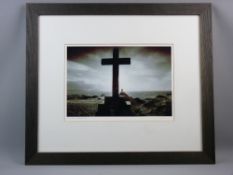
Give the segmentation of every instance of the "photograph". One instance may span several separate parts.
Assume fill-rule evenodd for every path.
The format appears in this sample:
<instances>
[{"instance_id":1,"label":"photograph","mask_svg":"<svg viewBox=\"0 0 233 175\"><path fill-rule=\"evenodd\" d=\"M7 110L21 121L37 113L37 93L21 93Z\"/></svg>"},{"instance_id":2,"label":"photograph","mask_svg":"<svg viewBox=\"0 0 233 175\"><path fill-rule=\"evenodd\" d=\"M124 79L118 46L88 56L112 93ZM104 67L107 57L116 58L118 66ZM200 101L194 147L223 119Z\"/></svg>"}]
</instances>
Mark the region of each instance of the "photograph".
<instances>
[{"instance_id":1,"label":"photograph","mask_svg":"<svg viewBox=\"0 0 233 175\"><path fill-rule=\"evenodd\" d=\"M159 116L172 117L172 61L171 55L172 50L171 46L129 47L105 47L94 47L66 46L67 66L67 88L66 97L67 117L96 117L100 116L122 117L126 116L131 117Z\"/></svg>"}]
</instances>

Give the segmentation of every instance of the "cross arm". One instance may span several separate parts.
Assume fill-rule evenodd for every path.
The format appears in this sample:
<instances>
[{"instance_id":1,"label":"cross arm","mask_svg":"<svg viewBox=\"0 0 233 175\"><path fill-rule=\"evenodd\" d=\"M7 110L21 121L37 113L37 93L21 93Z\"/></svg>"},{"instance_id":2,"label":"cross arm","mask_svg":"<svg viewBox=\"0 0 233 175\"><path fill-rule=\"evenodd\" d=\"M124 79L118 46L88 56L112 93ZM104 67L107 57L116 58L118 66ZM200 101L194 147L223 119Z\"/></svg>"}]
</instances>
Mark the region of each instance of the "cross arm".
<instances>
[{"instance_id":1,"label":"cross arm","mask_svg":"<svg viewBox=\"0 0 233 175\"><path fill-rule=\"evenodd\" d=\"M109 65L113 64L113 59L105 58L107 59L102 59L101 62L102 65Z\"/></svg>"},{"instance_id":2,"label":"cross arm","mask_svg":"<svg viewBox=\"0 0 233 175\"><path fill-rule=\"evenodd\" d=\"M129 58L122 58L118 59L118 64L131 64L131 59Z\"/></svg>"},{"instance_id":3,"label":"cross arm","mask_svg":"<svg viewBox=\"0 0 233 175\"><path fill-rule=\"evenodd\" d=\"M129 58L119 58L121 59L117 59L117 64L130 64L131 63L131 59ZM102 66L103 65L112 65L114 63L113 59L107 58L103 59L101 61Z\"/></svg>"}]
</instances>

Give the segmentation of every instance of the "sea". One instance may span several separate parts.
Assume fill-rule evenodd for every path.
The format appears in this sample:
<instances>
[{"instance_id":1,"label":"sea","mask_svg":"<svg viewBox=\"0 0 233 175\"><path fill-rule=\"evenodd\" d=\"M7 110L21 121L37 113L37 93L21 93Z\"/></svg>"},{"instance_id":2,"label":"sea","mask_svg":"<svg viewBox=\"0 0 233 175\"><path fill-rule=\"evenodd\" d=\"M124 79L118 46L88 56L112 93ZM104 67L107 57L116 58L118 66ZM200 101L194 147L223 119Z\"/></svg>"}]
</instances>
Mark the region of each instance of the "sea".
<instances>
[{"instance_id":1,"label":"sea","mask_svg":"<svg viewBox=\"0 0 233 175\"><path fill-rule=\"evenodd\" d=\"M132 92L128 92L127 94L132 97L135 98L145 99L148 98L154 98L159 95L164 95L171 94L171 91L143 91L141 92L136 91Z\"/></svg>"},{"instance_id":2,"label":"sea","mask_svg":"<svg viewBox=\"0 0 233 175\"><path fill-rule=\"evenodd\" d=\"M130 92L125 92L125 93L134 98L138 98L142 99L153 98L157 97L159 95L165 95L165 96L172 93L171 91L128 91ZM103 92L97 91L99 92L95 91L97 92L91 91L93 92L87 92L80 94L82 93L78 94L71 94L74 95L82 95L95 96L93 95L100 96L110 96L113 94L110 92Z\"/></svg>"}]
</instances>

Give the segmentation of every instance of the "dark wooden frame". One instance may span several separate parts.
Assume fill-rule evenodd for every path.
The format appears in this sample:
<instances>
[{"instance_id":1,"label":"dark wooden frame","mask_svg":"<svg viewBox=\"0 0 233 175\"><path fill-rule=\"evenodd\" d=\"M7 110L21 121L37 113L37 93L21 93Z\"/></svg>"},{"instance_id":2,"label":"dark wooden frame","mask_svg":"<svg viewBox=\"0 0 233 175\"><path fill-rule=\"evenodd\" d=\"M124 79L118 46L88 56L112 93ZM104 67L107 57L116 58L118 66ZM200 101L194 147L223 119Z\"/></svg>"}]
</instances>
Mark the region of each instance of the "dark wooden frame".
<instances>
[{"instance_id":1,"label":"dark wooden frame","mask_svg":"<svg viewBox=\"0 0 233 175\"><path fill-rule=\"evenodd\" d=\"M213 91L212 60L212 41L211 8L211 4L137 4L39 4L29 4L27 6L27 44L26 83L26 134L25 157L25 164L29 165L36 164L121 164L210 164L215 163L214 125ZM202 99L201 103L202 111L202 142L203 150L199 152L119 152L106 153L102 152L90 153L80 153L76 152L72 153L41 153L37 151L38 137L38 52L38 17L41 15L199 15L200 21L200 49L201 55L200 63L201 75L201 87Z\"/></svg>"}]
</instances>

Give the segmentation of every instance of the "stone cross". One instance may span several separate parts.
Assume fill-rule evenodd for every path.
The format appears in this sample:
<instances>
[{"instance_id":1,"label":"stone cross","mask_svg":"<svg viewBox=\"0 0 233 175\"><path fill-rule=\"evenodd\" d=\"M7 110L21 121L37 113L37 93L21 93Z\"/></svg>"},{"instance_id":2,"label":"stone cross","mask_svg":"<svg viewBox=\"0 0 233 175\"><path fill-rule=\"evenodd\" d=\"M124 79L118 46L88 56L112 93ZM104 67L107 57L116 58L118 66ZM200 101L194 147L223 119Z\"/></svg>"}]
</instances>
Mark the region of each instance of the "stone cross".
<instances>
[{"instance_id":1,"label":"stone cross","mask_svg":"<svg viewBox=\"0 0 233 175\"><path fill-rule=\"evenodd\" d=\"M113 79L112 84L112 97L114 98L118 98L119 96L119 65L123 65L130 64L130 58L119 58L119 48L113 48L113 58L106 58L102 59L102 65L113 65L113 76L112 81Z\"/></svg>"}]
</instances>

